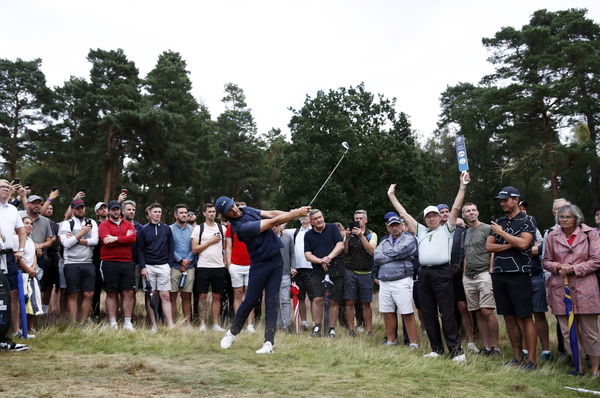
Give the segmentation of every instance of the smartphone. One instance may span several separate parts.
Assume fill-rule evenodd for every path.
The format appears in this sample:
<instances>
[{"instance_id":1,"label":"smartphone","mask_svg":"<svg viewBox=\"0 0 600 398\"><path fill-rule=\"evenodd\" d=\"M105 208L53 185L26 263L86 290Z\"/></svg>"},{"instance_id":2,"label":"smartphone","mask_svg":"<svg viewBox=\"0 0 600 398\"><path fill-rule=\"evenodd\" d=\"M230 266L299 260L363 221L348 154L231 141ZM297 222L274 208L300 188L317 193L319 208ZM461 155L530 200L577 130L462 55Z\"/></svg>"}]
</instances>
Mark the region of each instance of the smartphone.
<instances>
[{"instance_id":1,"label":"smartphone","mask_svg":"<svg viewBox=\"0 0 600 398\"><path fill-rule=\"evenodd\" d=\"M123 193L127 195L128 193L128 189L124 188L121 190L121 193Z\"/></svg>"},{"instance_id":2,"label":"smartphone","mask_svg":"<svg viewBox=\"0 0 600 398\"><path fill-rule=\"evenodd\" d=\"M90 226L91 228L92 224L92 221L89 219L87 219L86 222L86 226Z\"/></svg>"},{"instance_id":3,"label":"smartphone","mask_svg":"<svg viewBox=\"0 0 600 398\"><path fill-rule=\"evenodd\" d=\"M355 221L349 221L348 224L348 229L350 229L350 230L354 228L360 228L360 226L359 222Z\"/></svg>"},{"instance_id":4,"label":"smartphone","mask_svg":"<svg viewBox=\"0 0 600 398\"><path fill-rule=\"evenodd\" d=\"M83 189L81 188L77 191L80 192L86 193L86 189Z\"/></svg>"},{"instance_id":5,"label":"smartphone","mask_svg":"<svg viewBox=\"0 0 600 398\"><path fill-rule=\"evenodd\" d=\"M20 178L15 178L14 180L13 178L12 185L17 185L21 183L21 182Z\"/></svg>"},{"instance_id":6,"label":"smartphone","mask_svg":"<svg viewBox=\"0 0 600 398\"><path fill-rule=\"evenodd\" d=\"M59 189L59 187L57 186L53 186L51 190L51 191L55 191Z\"/></svg>"},{"instance_id":7,"label":"smartphone","mask_svg":"<svg viewBox=\"0 0 600 398\"><path fill-rule=\"evenodd\" d=\"M26 182L24 186L26 189L31 189L32 183L33 182Z\"/></svg>"}]
</instances>

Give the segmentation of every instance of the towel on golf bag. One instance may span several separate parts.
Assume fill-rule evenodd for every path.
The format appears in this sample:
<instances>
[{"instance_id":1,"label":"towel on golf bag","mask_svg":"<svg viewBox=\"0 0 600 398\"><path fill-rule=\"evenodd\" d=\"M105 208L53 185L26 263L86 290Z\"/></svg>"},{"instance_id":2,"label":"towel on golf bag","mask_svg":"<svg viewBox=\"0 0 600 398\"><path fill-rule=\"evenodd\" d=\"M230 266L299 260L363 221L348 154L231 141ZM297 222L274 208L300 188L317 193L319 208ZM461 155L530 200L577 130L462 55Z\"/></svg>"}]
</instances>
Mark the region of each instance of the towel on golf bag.
<instances>
[{"instance_id":1,"label":"towel on golf bag","mask_svg":"<svg viewBox=\"0 0 600 398\"><path fill-rule=\"evenodd\" d=\"M42 309L41 294L38 282L36 278L30 278L28 274L24 273L22 274L26 305L26 313L29 315L43 315L44 313Z\"/></svg>"}]
</instances>

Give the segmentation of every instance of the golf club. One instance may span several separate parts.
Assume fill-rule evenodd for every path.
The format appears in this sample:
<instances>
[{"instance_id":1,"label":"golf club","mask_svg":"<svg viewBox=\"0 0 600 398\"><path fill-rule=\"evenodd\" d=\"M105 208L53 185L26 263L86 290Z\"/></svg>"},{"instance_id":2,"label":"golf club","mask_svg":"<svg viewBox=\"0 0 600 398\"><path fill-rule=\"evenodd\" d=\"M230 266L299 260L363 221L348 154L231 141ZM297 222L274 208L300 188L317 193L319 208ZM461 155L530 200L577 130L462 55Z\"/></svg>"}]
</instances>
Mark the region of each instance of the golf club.
<instances>
[{"instance_id":1,"label":"golf club","mask_svg":"<svg viewBox=\"0 0 600 398\"><path fill-rule=\"evenodd\" d=\"M327 183L337 168L338 167L350 148L348 143L344 141L341 145L345 150L345 151L325 181L318 191L312 199L308 204L308 206L311 206L314 201Z\"/></svg>"}]
</instances>

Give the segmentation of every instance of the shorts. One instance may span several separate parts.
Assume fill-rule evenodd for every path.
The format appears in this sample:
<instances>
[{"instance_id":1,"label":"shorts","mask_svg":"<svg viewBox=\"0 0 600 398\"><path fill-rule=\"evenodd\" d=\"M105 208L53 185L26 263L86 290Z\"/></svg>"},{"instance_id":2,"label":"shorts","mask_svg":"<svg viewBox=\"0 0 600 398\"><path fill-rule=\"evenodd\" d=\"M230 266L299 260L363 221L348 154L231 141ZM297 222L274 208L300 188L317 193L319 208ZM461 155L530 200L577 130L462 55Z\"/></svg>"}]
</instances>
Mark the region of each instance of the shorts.
<instances>
[{"instance_id":1,"label":"shorts","mask_svg":"<svg viewBox=\"0 0 600 398\"><path fill-rule=\"evenodd\" d=\"M68 288L67 287L67 283L65 275L64 270L65 265L64 260L60 259L58 264L59 270L59 288L64 289Z\"/></svg>"},{"instance_id":2,"label":"shorts","mask_svg":"<svg viewBox=\"0 0 600 398\"><path fill-rule=\"evenodd\" d=\"M227 270L225 267L219 268L206 268L198 267L195 271L194 292L200 294L208 294L210 285L212 293L224 295L225 290L225 283Z\"/></svg>"},{"instance_id":3,"label":"shorts","mask_svg":"<svg viewBox=\"0 0 600 398\"><path fill-rule=\"evenodd\" d=\"M494 296L497 308L498 315L512 315L522 319L532 317L532 300L533 290L530 276L525 273L493 273L492 280Z\"/></svg>"},{"instance_id":4,"label":"shorts","mask_svg":"<svg viewBox=\"0 0 600 398\"><path fill-rule=\"evenodd\" d=\"M229 272L231 279L231 283L233 288L238 288L248 286L250 266L244 266L232 264L229 267Z\"/></svg>"},{"instance_id":5,"label":"shorts","mask_svg":"<svg viewBox=\"0 0 600 398\"><path fill-rule=\"evenodd\" d=\"M297 274L293 277L292 281L296 283L299 288L299 292L298 297L300 301L305 300L306 294L310 291L311 281L311 277L313 270L306 268L297 269Z\"/></svg>"},{"instance_id":6,"label":"shorts","mask_svg":"<svg viewBox=\"0 0 600 398\"><path fill-rule=\"evenodd\" d=\"M63 266L67 292L69 294L83 292L93 292L94 290L96 276L96 272L93 263L70 263Z\"/></svg>"},{"instance_id":7,"label":"shorts","mask_svg":"<svg viewBox=\"0 0 600 398\"><path fill-rule=\"evenodd\" d=\"M358 274L349 270L345 270L344 283L344 299L362 303L368 303L372 302L373 292L373 277L372 273L362 274Z\"/></svg>"},{"instance_id":8,"label":"shorts","mask_svg":"<svg viewBox=\"0 0 600 398\"><path fill-rule=\"evenodd\" d=\"M60 285L58 265L58 261L54 261L51 259L41 257L37 257L38 265L44 272L42 279L40 282L40 291L43 292L47 291L49 289L51 290L54 286L58 286Z\"/></svg>"},{"instance_id":9,"label":"shorts","mask_svg":"<svg viewBox=\"0 0 600 398\"><path fill-rule=\"evenodd\" d=\"M183 273L177 268L171 268L170 273L171 288L170 291L172 293L182 292L191 293L193 292L194 283L195 279L195 272L193 268L187 270L187 278L183 288L180 288L179 286Z\"/></svg>"},{"instance_id":10,"label":"shorts","mask_svg":"<svg viewBox=\"0 0 600 398\"><path fill-rule=\"evenodd\" d=\"M344 276L343 270L338 270L330 268L329 276L331 281L332 281L334 285L328 284L329 298L339 304L343 304ZM312 300L315 298L324 297L326 293L324 280L325 278L325 272L319 265L319 269L314 269L310 277L310 288L308 292L309 299Z\"/></svg>"},{"instance_id":11,"label":"shorts","mask_svg":"<svg viewBox=\"0 0 600 398\"><path fill-rule=\"evenodd\" d=\"M150 284L152 290L163 291L171 291L171 269L169 264L146 264L147 275L147 279ZM134 281L134 287L135 285L135 279Z\"/></svg>"},{"instance_id":12,"label":"shorts","mask_svg":"<svg viewBox=\"0 0 600 398\"><path fill-rule=\"evenodd\" d=\"M490 273L486 271L477 274L473 279L465 275L462 280L466 297L467 306L469 311L475 311L484 308L488 308L492 309L496 308L494 297L494 292L492 284L492 278Z\"/></svg>"},{"instance_id":13,"label":"shorts","mask_svg":"<svg viewBox=\"0 0 600 398\"><path fill-rule=\"evenodd\" d=\"M133 262L103 261L100 264L100 272L102 277L104 290L109 293L114 292L132 290L136 290L134 267Z\"/></svg>"},{"instance_id":14,"label":"shorts","mask_svg":"<svg viewBox=\"0 0 600 398\"><path fill-rule=\"evenodd\" d=\"M453 282L454 298L455 302L465 302L467 301L463 284L462 275L462 270L456 268L452 271L454 271Z\"/></svg>"},{"instance_id":15,"label":"shorts","mask_svg":"<svg viewBox=\"0 0 600 398\"><path fill-rule=\"evenodd\" d=\"M380 281L379 302L379 311L382 313L394 313L398 312L403 315L414 313L413 304L413 288L414 282L411 276L402 279L391 281Z\"/></svg>"},{"instance_id":16,"label":"shorts","mask_svg":"<svg viewBox=\"0 0 600 398\"><path fill-rule=\"evenodd\" d=\"M7 271L8 269L7 277L9 285L11 291L18 289L18 266L14 258L13 252L9 252L6 254L7 266Z\"/></svg>"},{"instance_id":17,"label":"shorts","mask_svg":"<svg viewBox=\"0 0 600 398\"><path fill-rule=\"evenodd\" d=\"M531 276L532 287L533 291L532 296L532 311L536 313L544 313L548 311L545 283L545 279L543 273L535 276Z\"/></svg>"}]
</instances>

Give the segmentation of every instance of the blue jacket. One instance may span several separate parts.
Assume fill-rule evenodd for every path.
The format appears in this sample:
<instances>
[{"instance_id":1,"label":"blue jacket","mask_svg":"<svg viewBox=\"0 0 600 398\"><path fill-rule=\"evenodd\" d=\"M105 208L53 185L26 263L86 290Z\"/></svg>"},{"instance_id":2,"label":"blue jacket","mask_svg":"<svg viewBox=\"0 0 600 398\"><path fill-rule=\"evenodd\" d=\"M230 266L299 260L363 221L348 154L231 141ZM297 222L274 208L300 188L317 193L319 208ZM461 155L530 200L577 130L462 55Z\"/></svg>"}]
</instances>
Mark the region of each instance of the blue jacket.
<instances>
[{"instance_id":1,"label":"blue jacket","mask_svg":"<svg viewBox=\"0 0 600 398\"><path fill-rule=\"evenodd\" d=\"M414 235L405 232L404 231L394 243L391 235L382 240L375 250L374 255L374 262L373 273L380 281L390 281L397 280L413 276L413 264L418 254L418 247L417 240Z\"/></svg>"},{"instance_id":2,"label":"blue jacket","mask_svg":"<svg viewBox=\"0 0 600 398\"><path fill-rule=\"evenodd\" d=\"M139 261L140 268L145 268L147 264L171 264L175 262L174 257L174 245L172 231L170 227L162 223L155 224L149 223L142 227L137 236L137 241Z\"/></svg>"}]
</instances>

